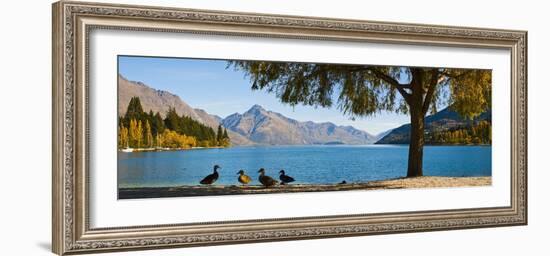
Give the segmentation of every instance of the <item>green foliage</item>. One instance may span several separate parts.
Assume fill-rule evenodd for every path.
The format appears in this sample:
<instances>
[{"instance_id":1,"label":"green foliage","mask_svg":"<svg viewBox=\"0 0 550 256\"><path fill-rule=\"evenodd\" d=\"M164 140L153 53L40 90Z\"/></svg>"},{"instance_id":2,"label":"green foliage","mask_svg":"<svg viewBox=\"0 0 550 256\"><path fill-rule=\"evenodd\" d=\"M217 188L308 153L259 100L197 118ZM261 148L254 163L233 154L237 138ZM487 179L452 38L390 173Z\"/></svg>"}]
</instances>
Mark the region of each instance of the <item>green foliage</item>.
<instances>
[{"instance_id":1,"label":"green foliage","mask_svg":"<svg viewBox=\"0 0 550 256\"><path fill-rule=\"evenodd\" d=\"M178 115L174 108L169 108L169 110L166 115L166 117L164 120L165 127L173 131L179 131L181 130L180 126L181 120L180 116Z\"/></svg>"},{"instance_id":2,"label":"green foliage","mask_svg":"<svg viewBox=\"0 0 550 256\"><path fill-rule=\"evenodd\" d=\"M223 139L223 132L222 127L223 126L219 125L217 131L216 135L217 133L216 139L218 143L221 143Z\"/></svg>"},{"instance_id":3,"label":"green foliage","mask_svg":"<svg viewBox=\"0 0 550 256\"><path fill-rule=\"evenodd\" d=\"M151 117L152 129L152 134L156 134L163 133L165 126L164 121L158 112L156 114L152 115L152 111L150 114L152 118Z\"/></svg>"},{"instance_id":4,"label":"green foliage","mask_svg":"<svg viewBox=\"0 0 550 256\"><path fill-rule=\"evenodd\" d=\"M183 134L196 137L200 141L209 141L208 145L213 146L217 145L216 134L212 128L202 124L196 121L189 117L185 116L179 116L176 112L174 108L170 108L164 121L165 127L180 134Z\"/></svg>"},{"instance_id":5,"label":"green foliage","mask_svg":"<svg viewBox=\"0 0 550 256\"><path fill-rule=\"evenodd\" d=\"M381 110L392 110L396 104L395 89L389 86L375 74L379 72L390 74L396 76L401 76L401 67L372 67L356 65L322 64L275 62L253 61L231 61L229 65L244 71L250 77L253 90L264 90L274 93L285 103L292 105L301 104L319 107L333 107L335 95L337 105L345 114L361 116L373 115Z\"/></svg>"},{"instance_id":6,"label":"green foliage","mask_svg":"<svg viewBox=\"0 0 550 256\"><path fill-rule=\"evenodd\" d=\"M230 146L230 139L228 135L227 131L224 127L223 130L221 125L218 126L217 137L217 145L219 146L226 147Z\"/></svg>"},{"instance_id":7,"label":"green foliage","mask_svg":"<svg viewBox=\"0 0 550 256\"><path fill-rule=\"evenodd\" d=\"M127 108L127 110L125 116L125 120L129 122L129 120L133 119L138 120L142 119L144 116L143 108L142 107L139 97L132 97Z\"/></svg>"},{"instance_id":8,"label":"green foliage","mask_svg":"<svg viewBox=\"0 0 550 256\"><path fill-rule=\"evenodd\" d=\"M138 97L133 97L130 101L125 116L120 118L118 136L118 148L124 148L128 147L135 148L151 148L155 147L170 148L186 148L199 146L206 147L222 146L226 147L230 145L230 141L228 136L224 136L219 127L219 131L217 136L212 128L204 125L186 116L179 116L176 112L174 108L170 108L164 120L160 114L149 111L149 113L144 112ZM227 130L224 134L227 135Z\"/></svg>"},{"instance_id":9,"label":"green foliage","mask_svg":"<svg viewBox=\"0 0 550 256\"><path fill-rule=\"evenodd\" d=\"M359 65L325 64L256 61L230 61L228 66L245 72L251 81L253 90L263 90L273 93L285 103L292 105L300 104L321 107L331 107L335 104L345 114L353 117L358 116L371 116L385 110L406 113L410 112L411 104L416 108L422 108L424 115L430 109L433 113L438 105L451 105L456 106L456 111L466 117L475 117L490 107L491 83L491 70L433 68L399 67ZM412 104L415 99L420 99L419 104ZM413 97L413 95L422 95L422 97Z\"/></svg>"}]
</instances>

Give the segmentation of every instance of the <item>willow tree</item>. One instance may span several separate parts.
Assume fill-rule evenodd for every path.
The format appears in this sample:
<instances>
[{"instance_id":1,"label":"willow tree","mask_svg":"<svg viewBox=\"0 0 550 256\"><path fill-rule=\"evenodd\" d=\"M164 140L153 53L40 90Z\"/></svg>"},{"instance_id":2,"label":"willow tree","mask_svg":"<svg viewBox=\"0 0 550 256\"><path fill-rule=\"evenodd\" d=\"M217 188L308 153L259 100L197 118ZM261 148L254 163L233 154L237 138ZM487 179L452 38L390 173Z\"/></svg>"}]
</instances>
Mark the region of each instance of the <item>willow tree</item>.
<instances>
[{"instance_id":1,"label":"willow tree","mask_svg":"<svg viewBox=\"0 0 550 256\"><path fill-rule=\"evenodd\" d=\"M252 61L231 61L228 65L244 72L250 78L253 90L264 90L274 94L284 103L295 105L299 104L329 108L335 105L343 114L353 118L377 115L383 111L393 111L410 115L411 125L407 177L423 176L424 119L428 112L435 113L438 106L449 105L463 117L471 119L477 116L489 108L491 103L491 70L485 70L411 67L393 67L383 66L295 63Z\"/></svg>"}]
</instances>

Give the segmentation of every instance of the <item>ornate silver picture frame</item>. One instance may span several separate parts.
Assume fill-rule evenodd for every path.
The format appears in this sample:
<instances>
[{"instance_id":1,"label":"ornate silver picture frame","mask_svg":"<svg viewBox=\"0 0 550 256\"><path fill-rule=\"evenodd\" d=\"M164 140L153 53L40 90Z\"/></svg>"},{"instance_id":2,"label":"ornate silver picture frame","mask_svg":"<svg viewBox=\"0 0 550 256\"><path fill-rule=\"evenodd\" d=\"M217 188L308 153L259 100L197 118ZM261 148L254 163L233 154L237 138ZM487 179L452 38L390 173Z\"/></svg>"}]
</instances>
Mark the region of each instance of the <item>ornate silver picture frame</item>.
<instances>
[{"instance_id":1,"label":"ornate silver picture frame","mask_svg":"<svg viewBox=\"0 0 550 256\"><path fill-rule=\"evenodd\" d=\"M52 193L53 199L52 250L59 255L79 253L243 243L383 234L521 225L527 225L527 31L522 31L366 21L229 12L61 1L53 4L53 58L52 62L53 132ZM90 110L89 105L90 95L89 53L90 33L96 30L158 32L159 38L165 33L184 33L249 37L274 38L407 45L457 47L506 50L510 52L510 153L510 170L509 205L490 207L315 216L243 220L215 221L95 228L91 227L90 162Z\"/></svg>"}]
</instances>

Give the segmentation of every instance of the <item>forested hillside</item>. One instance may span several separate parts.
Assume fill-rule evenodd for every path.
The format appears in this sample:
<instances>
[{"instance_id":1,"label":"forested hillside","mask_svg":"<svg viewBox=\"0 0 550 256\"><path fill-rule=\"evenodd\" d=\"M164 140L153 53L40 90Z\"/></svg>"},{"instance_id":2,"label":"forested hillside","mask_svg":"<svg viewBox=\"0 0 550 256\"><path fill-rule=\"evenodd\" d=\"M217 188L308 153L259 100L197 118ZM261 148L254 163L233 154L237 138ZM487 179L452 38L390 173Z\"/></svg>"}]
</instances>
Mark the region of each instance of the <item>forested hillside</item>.
<instances>
[{"instance_id":1,"label":"forested hillside","mask_svg":"<svg viewBox=\"0 0 550 256\"><path fill-rule=\"evenodd\" d=\"M226 130L219 126L216 132L210 127L196 121L190 117L178 115L174 108L170 108L164 119L161 116L159 112L153 113L154 111L144 112L139 97L133 97L130 101L124 116L119 117L118 140L118 148L180 148L203 147L225 147L230 146L230 140Z\"/></svg>"},{"instance_id":2,"label":"forested hillside","mask_svg":"<svg viewBox=\"0 0 550 256\"><path fill-rule=\"evenodd\" d=\"M425 135L425 143L434 145L479 144L491 144L491 114L490 110L485 112L478 116L470 120L461 116L449 106L433 115L427 116L425 119L424 131ZM410 139L410 124L406 124L394 129L375 144L408 144Z\"/></svg>"}]
</instances>

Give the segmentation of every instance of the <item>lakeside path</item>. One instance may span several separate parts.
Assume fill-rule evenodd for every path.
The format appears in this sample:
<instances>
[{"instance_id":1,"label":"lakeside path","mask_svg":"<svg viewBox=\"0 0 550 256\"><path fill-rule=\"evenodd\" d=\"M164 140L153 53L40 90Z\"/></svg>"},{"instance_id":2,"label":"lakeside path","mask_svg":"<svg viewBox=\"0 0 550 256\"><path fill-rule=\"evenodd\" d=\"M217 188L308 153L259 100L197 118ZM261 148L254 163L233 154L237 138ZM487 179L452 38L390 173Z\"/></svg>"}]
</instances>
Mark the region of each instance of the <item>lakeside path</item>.
<instances>
[{"instance_id":1,"label":"lakeside path","mask_svg":"<svg viewBox=\"0 0 550 256\"><path fill-rule=\"evenodd\" d=\"M274 193L313 192L362 190L396 189L411 188L460 187L483 186L491 186L491 177L445 177L425 176L414 178L399 178L387 180L373 181L365 183L331 184L322 184L318 185L306 184L280 185L268 188L262 186L256 185L239 186L235 185L213 185L207 186L203 185L191 186L165 187L122 188L120 188L118 198L123 199L157 198L168 197L210 196L219 195L261 194Z\"/></svg>"}]
</instances>

